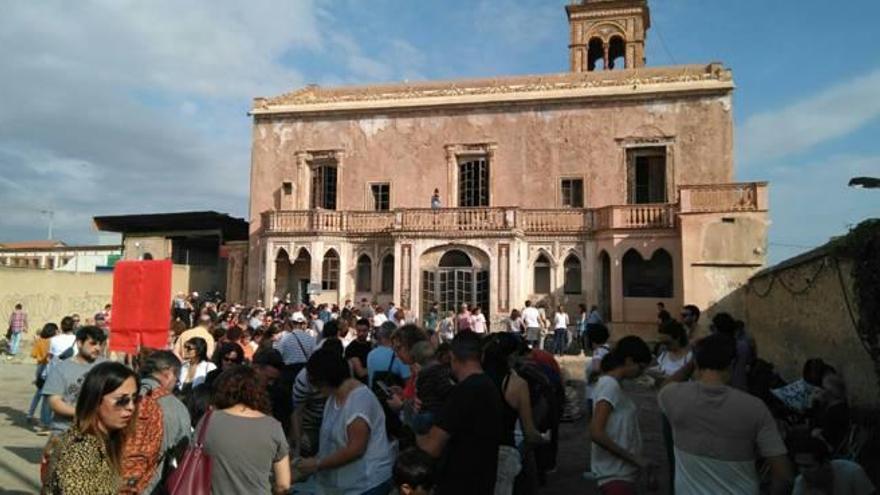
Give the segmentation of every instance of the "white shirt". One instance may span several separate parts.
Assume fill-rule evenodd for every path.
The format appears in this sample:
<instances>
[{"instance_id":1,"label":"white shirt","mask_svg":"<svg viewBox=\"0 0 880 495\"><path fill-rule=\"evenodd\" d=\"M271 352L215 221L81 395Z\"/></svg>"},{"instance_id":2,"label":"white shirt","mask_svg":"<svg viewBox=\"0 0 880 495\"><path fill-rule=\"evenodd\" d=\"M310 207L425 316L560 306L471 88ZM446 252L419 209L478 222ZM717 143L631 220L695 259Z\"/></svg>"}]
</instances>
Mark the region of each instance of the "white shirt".
<instances>
[{"instance_id":1,"label":"white shirt","mask_svg":"<svg viewBox=\"0 0 880 495\"><path fill-rule=\"evenodd\" d=\"M62 354L65 351L75 344L76 338L74 334L65 334L61 333L52 337L49 342L49 353L56 358ZM76 353L76 349L74 349L74 354Z\"/></svg>"},{"instance_id":2,"label":"white shirt","mask_svg":"<svg viewBox=\"0 0 880 495\"><path fill-rule=\"evenodd\" d=\"M831 467L833 474L833 495L870 495L876 492L872 483L861 466L851 461L840 459L835 459L830 461ZM802 495L806 492L803 477L800 475L796 478L792 495Z\"/></svg>"},{"instance_id":3,"label":"white shirt","mask_svg":"<svg viewBox=\"0 0 880 495\"><path fill-rule=\"evenodd\" d=\"M194 388L203 383L208 373L216 369L216 365L212 362L208 361L202 361L196 365L196 369L191 382L192 387ZM190 370L191 364L187 361L182 364L179 381L179 385L183 386Z\"/></svg>"},{"instance_id":4,"label":"white shirt","mask_svg":"<svg viewBox=\"0 0 880 495\"><path fill-rule=\"evenodd\" d=\"M374 328L379 327L385 322L389 320L388 319L385 314L381 313L382 312L377 312L373 317L373 326Z\"/></svg>"},{"instance_id":5,"label":"white shirt","mask_svg":"<svg viewBox=\"0 0 880 495\"><path fill-rule=\"evenodd\" d=\"M569 316L565 313L557 312L554 316L554 329L567 329L569 322Z\"/></svg>"},{"instance_id":6,"label":"white shirt","mask_svg":"<svg viewBox=\"0 0 880 495\"><path fill-rule=\"evenodd\" d=\"M635 455L641 455L642 443L638 419L638 408L632 399L623 392L617 380L610 376L603 374L595 385L593 410L601 402L606 402L611 405L612 411L608 418L605 429L610 439L622 448ZM593 442L591 448L591 470L595 476L600 486L614 480L635 481L638 473L638 468L618 457Z\"/></svg>"},{"instance_id":7,"label":"white shirt","mask_svg":"<svg viewBox=\"0 0 880 495\"><path fill-rule=\"evenodd\" d=\"M657 365L653 368L666 376L672 376L680 369L692 359L692 353L690 352L676 359L668 352L664 351L657 359Z\"/></svg>"},{"instance_id":8,"label":"white shirt","mask_svg":"<svg viewBox=\"0 0 880 495\"><path fill-rule=\"evenodd\" d=\"M472 322L471 327L472 331L478 334L482 334L486 332L486 320L485 316L481 313L472 315Z\"/></svg>"},{"instance_id":9,"label":"white shirt","mask_svg":"<svg viewBox=\"0 0 880 495\"><path fill-rule=\"evenodd\" d=\"M525 324L527 328L540 328L540 314L536 307L526 307L522 313L522 317Z\"/></svg>"}]
</instances>

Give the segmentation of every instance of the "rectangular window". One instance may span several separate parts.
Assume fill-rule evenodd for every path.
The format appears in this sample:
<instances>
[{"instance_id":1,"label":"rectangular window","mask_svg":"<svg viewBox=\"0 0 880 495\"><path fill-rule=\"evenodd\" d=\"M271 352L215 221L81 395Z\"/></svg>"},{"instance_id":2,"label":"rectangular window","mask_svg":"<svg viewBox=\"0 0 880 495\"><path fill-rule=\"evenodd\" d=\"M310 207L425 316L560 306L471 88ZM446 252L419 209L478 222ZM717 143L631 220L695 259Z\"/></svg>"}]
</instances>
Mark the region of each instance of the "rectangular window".
<instances>
[{"instance_id":1,"label":"rectangular window","mask_svg":"<svg viewBox=\"0 0 880 495\"><path fill-rule=\"evenodd\" d=\"M373 211L388 211L390 208L390 185L386 182L381 184L372 184L371 189L373 204Z\"/></svg>"},{"instance_id":2,"label":"rectangular window","mask_svg":"<svg viewBox=\"0 0 880 495\"><path fill-rule=\"evenodd\" d=\"M312 172L312 186L311 207L332 210L336 210L337 186L337 170L334 164L320 164L313 167Z\"/></svg>"},{"instance_id":3,"label":"rectangular window","mask_svg":"<svg viewBox=\"0 0 880 495\"><path fill-rule=\"evenodd\" d=\"M459 207L482 207L489 206L489 164L487 158L477 158L459 163Z\"/></svg>"},{"instance_id":4,"label":"rectangular window","mask_svg":"<svg viewBox=\"0 0 880 495\"><path fill-rule=\"evenodd\" d=\"M562 179L561 184L561 201L563 207L583 208L584 204L583 183L583 179Z\"/></svg>"},{"instance_id":5,"label":"rectangular window","mask_svg":"<svg viewBox=\"0 0 880 495\"><path fill-rule=\"evenodd\" d=\"M628 173L629 189L629 200L630 204L663 203L667 202L666 187L666 150L662 147L655 148L643 148L628 150L628 157L629 169Z\"/></svg>"}]
</instances>

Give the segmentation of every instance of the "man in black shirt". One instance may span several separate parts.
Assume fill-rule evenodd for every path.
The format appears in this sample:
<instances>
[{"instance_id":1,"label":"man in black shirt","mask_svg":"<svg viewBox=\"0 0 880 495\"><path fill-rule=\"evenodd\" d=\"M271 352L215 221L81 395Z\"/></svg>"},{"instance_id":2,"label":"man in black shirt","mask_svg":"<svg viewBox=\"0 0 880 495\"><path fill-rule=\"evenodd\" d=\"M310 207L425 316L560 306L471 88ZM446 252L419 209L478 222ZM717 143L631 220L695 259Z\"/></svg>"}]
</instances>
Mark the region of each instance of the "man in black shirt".
<instances>
[{"instance_id":1,"label":"man in black shirt","mask_svg":"<svg viewBox=\"0 0 880 495\"><path fill-rule=\"evenodd\" d=\"M481 351L480 336L470 331L462 331L452 340L452 371L459 383L454 387L429 432L418 438L418 446L434 457L439 458L437 494L490 494L494 492L498 459L498 451L502 437L502 399L498 389L489 377L484 374L480 363Z\"/></svg>"},{"instance_id":2,"label":"man in black shirt","mask_svg":"<svg viewBox=\"0 0 880 495\"><path fill-rule=\"evenodd\" d=\"M373 346L367 340L369 334L371 325L370 321L365 318L360 318L355 325L356 333L356 339L350 342L346 348L344 354L344 359L351 364L356 378L365 383L367 382L368 373L367 368L367 357ZM357 362L352 362L353 358Z\"/></svg>"}]
</instances>

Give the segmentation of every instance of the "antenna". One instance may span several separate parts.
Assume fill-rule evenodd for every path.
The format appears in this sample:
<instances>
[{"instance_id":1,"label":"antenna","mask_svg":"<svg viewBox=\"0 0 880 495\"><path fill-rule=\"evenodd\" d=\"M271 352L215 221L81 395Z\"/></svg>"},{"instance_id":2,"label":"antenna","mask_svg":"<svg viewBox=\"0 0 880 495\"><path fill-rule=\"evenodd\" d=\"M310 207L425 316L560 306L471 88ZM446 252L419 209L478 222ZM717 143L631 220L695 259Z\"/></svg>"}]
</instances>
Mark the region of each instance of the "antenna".
<instances>
[{"instance_id":1,"label":"antenna","mask_svg":"<svg viewBox=\"0 0 880 495\"><path fill-rule=\"evenodd\" d=\"M40 210L40 213L48 216L48 240L52 240L53 236L54 210L43 209L45 210Z\"/></svg>"}]
</instances>

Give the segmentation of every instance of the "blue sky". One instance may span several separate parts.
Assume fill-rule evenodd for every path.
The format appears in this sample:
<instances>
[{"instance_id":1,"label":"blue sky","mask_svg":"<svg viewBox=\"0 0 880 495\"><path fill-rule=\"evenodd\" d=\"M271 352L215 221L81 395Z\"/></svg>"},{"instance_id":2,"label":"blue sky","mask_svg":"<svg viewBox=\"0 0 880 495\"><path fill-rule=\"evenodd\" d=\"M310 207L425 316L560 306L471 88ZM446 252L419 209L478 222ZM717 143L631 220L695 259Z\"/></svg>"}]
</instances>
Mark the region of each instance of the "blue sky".
<instances>
[{"instance_id":1,"label":"blue sky","mask_svg":"<svg viewBox=\"0 0 880 495\"><path fill-rule=\"evenodd\" d=\"M0 85L0 210L0 240L44 238L47 220L40 210L53 209L57 237L74 244L96 241L89 219L94 215L215 208L239 216L247 215L250 127L246 114L253 96L278 94L312 82L324 85L567 71L568 32L563 0L455 0L433 1L377 0L138 2L131 0L8 2L0 19L0 65L6 69ZM842 233L863 218L880 216L880 190L858 190L845 187L850 176L880 174L880 53L875 23L880 16L880 2L869 0L834 2L814 0L653 0L647 54L649 66L720 61L734 70L737 179L771 181L770 261L779 261Z\"/></svg>"}]
</instances>

